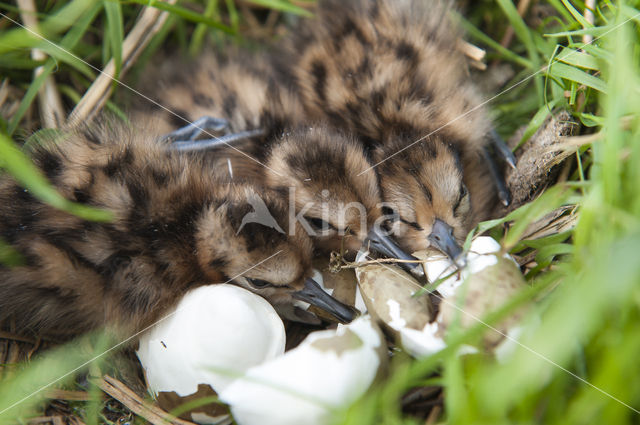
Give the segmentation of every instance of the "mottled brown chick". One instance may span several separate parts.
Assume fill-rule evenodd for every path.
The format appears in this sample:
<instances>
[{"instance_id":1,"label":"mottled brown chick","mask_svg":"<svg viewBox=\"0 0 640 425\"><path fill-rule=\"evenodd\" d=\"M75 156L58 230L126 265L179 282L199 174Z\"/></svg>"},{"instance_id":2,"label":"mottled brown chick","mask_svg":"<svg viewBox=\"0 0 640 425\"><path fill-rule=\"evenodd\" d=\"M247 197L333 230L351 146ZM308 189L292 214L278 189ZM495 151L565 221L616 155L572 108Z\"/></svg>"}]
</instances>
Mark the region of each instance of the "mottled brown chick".
<instances>
[{"instance_id":1,"label":"mottled brown chick","mask_svg":"<svg viewBox=\"0 0 640 425\"><path fill-rule=\"evenodd\" d=\"M410 0L358 0L350 1L324 0L319 2L315 18L303 21L292 33L281 55L274 55L278 71L302 103L308 119L325 121L333 126L351 131L371 150L373 161L380 176L383 201L391 203L404 246L419 250L452 232L459 241L478 220L486 219L497 199L485 153L492 131L491 124L478 93L470 81L463 58L456 48L460 36L449 20L450 2L443 0L426 1ZM430 233L439 220L441 236Z\"/></svg>"},{"instance_id":2,"label":"mottled brown chick","mask_svg":"<svg viewBox=\"0 0 640 425\"><path fill-rule=\"evenodd\" d=\"M373 245L381 253L405 259L413 259L399 249L398 245L380 230L380 225L385 219L382 214L378 178L365 146L343 131L337 131L324 124L301 123L306 119L299 112L300 106L260 55L250 65L242 54L235 56L228 54L224 60L209 55L199 59L188 71L180 70L175 62L166 62L160 89L149 93L162 104L199 123L199 117L212 117L229 121L229 132L236 133L258 128L264 129L264 134L250 143L235 142L232 148L218 145L214 152L201 152L200 147L209 146L209 142L218 143L217 139L203 140L192 143L182 141L184 128L172 133L173 146L188 144L192 155L201 155L236 181L247 181L277 190L292 205L291 212L313 238L315 246L324 252L335 251L349 251L352 256L365 242ZM185 129L195 137L205 136L196 126L189 126ZM421 269L413 266L406 266L419 274ZM205 102L195 101L204 96L211 98ZM167 121L167 114L160 114L159 118ZM166 128L167 124L156 127Z\"/></svg>"},{"instance_id":3,"label":"mottled brown chick","mask_svg":"<svg viewBox=\"0 0 640 425\"><path fill-rule=\"evenodd\" d=\"M19 327L44 335L65 338L96 328L106 327L119 333L137 331L151 324L179 300L186 291L197 286L230 281L262 295L289 318L313 322L312 314L293 308L293 298L317 304L346 322L353 317L352 311L321 291L309 277L311 272L312 243L300 225L288 220L287 206L275 193L219 178L215 168L197 156L168 151L154 139L112 123L96 128L63 132L54 140L47 141L33 152L34 162L66 199L109 210L115 218L110 222L91 222L53 208L39 201L7 175L0 176L0 237L11 244L22 256L24 263L16 267L0 266L0 320L13 314ZM260 216L266 208L270 214Z\"/></svg>"},{"instance_id":4,"label":"mottled brown chick","mask_svg":"<svg viewBox=\"0 0 640 425\"><path fill-rule=\"evenodd\" d=\"M404 252L390 235L388 229L388 220L394 217L385 215L381 198L378 178L364 145L348 134L320 124L288 129L280 136L260 145L262 152L258 155L263 165L256 163L233 150L221 149L215 151L215 160L235 178L239 174L253 182L261 184L280 194L281 198L289 202L290 218L300 223L312 239L316 248L321 252L327 253L333 251L341 252L349 258L353 258L358 250L364 245L383 255L409 260L415 259ZM402 266L418 277L424 274L417 264L406 264Z\"/></svg>"}]
</instances>

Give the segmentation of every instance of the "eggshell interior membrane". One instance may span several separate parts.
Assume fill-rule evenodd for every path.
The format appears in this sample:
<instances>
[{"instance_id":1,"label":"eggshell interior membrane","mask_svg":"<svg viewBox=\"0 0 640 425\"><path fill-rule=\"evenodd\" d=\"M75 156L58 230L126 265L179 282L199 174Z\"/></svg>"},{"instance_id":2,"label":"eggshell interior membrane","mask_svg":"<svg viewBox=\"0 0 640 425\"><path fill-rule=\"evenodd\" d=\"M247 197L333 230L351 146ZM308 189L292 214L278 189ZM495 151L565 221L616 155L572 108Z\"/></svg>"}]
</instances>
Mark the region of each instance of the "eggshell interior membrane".
<instances>
[{"instance_id":1,"label":"eggshell interior membrane","mask_svg":"<svg viewBox=\"0 0 640 425\"><path fill-rule=\"evenodd\" d=\"M200 383L207 383L218 393L225 389L231 382L250 368L282 354L285 346L285 332L283 324L273 307L264 299L240 287L224 284L217 284L197 288L186 294L174 311L169 314L141 337L137 354L144 369L150 393L156 395L160 392L175 392L180 396L186 396L196 392Z\"/></svg>"},{"instance_id":2,"label":"eggshell interior membrane","mask_svg":"<svg viewBox=\"0 0 640 425\"><path fill-rule=\"evenodd\" d=\"M422 329L426 323L430 321L433 316L433 307L428 295L413 277L392 263L386 264L373 264L356 267L356 275L361 293L368 312L381 322L394 330L398 330L407 327L414 329ZM356 261L366 261L366 255L356 257ZM421 296L416 294L421 292L425 293Z\"/></svg>"},{"instance_id":3,"label":"eggshell interior membrane","mask_svg":"<svg viewBox=\"0 0 640 425\"><path fill-rule=\"evenodd\" d=\"M361 266L355 270L359 285L370 313L381 321L390 329L404 349L412 355L418 357L431 355L446 347L444 336L449 325L459 316L462 327L472 326L487 313L496 309L525 285L524 279L513 259L507 254L499 256L500 245L491 237L479 237L473 240L463 268L460 272L449 258L434 250L413 253L416 257L422 259L429 283L438 282L437 290L440 298L440 309L437 317L433 317L433 308L427 296L414 296L421 288L417 281L394 265L386 264ZM485 343L492 346L498 343L520 317L516 315L504 321L486 335ZM466 282L464 301L458 300L462 286ZM463 347L461 352L473 352L478 351L473 347ZM356 261L362 261L367 257L360 252ZM392 292L383 288L395 288Z\"/></svg>"},{"instance_id":4,"label":"eggshell interior membrane","mask_svg":"<svg viewBox=\"0 0 640 425\"><path fill-rule=\"evenodd\" d=\"M347 325L339 325L336 330L317 331L312 333L297 347L276 358L247 370L245 377L238 379L220 393L220 399L230 405L234 418L239 425L316 425L333 423L336 419L336 412L346 408L369 388L386 358L386 346L382 334L369 316L363 316Z\"/></svg>"}]
</instances>

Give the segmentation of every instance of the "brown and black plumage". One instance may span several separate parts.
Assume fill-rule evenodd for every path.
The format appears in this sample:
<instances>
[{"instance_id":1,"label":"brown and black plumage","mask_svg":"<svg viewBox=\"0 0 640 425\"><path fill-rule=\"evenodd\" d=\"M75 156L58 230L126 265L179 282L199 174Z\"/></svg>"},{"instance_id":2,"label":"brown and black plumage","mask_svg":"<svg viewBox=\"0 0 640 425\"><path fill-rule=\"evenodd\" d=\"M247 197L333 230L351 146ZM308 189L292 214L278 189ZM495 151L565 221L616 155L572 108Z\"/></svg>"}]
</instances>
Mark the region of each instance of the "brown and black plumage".
<instances>
[{"instance_id":1,"label":"brown and black plumage","mask_svg":"<svg viewBox=\"0 0 640 425\"><path fill-rule=\"evenodd\" d=\"M309 120L320 120L353 133L371 150L372 161L380 175L382 198L393 206L402 243L414 250L431 244L432 226L439 220L451 229L457 239L462 238L474 223L487 218L497 200L484 151L489 141L492 129L481 99L468 76L464 59L457 49L460 34L452 27L448 14L452 3L445 0L424 1L412 0L358 0L346 2L324 0L319 3L315 17L299 25L285 44L284 53L275 57L278 70L303 105Z\"/></svg>"},{"instance_id":2,"label":"brown and black plumage","mask_svg":"<svg viewBox=\"0 0 640 425\"><path fill-rule=\"evenodd\" d=\"M25 263L14 267L0 265L0 320L12 314L20 327L44 335L66 337L104 326L119 332L139 330L150 324L177 302L186 291L196 286L230 281L257 292L294 319L296 312L292 305L293 298L304 299L308 290L311 267L312 244L303 229L295 223L289 228L287 205L274 193L218 178L215 167L197 156L168 151L153 138L113 125L105 125L97 129L69 131L35 149L32 158L63 196L70 200L85 203L111 212L115 218L109 222L91 222L58 210L39 201L7 175L0 176L0 236L21 254ZM256 211L256 198L262 199L275 221L271 226L244 220L247 214ZM352 313L345 307L325 296L323 306L347 321ZM308 313L301 313L301 320L309 319Z\"/></svg>"},{"instance_id":3,"label":"brown and black plumage","mask_svg":"<svg viewBox=\"0 0 640 425\"><path fill-rule=\"evenodd\" d=\"M265 178L279 187L317 184L312 193L321 194L320 181L346 203L353 200L349 179L342 179L342 164L368 162L369 166L358 171L358 177L374 174L367 169L373 167L379 178L378 194L372 200L385 202L383 213L392 218L392 226L401 244L411 251L434 245L454 256L461 250L457 244L474 224L488 217L498 199L485 152L493 129L479 97L467 74L464 59L458 51L459 34L448 21L451 4L445 0L422 2L416 0L384 1L361 0L346 2L327 0L319 3L316 19L303 21L270 59L271 65L261 55L251 65L241 56L218 60L208 56L202 59L178 80L168 77L169 86L158 91L158 101L195 119L204 115L226 118L234 131L263 127L266 135L240 147L264 164L287 162L278 155L317 156L316 149L345 153L340 145L356 139L363 148L350 150L340 161L326 162L335 165L335 181L320 180L310 183L299 180L303 173L280 172L289 178ZM236 159L236 175L273 176L272 170L253 168L251 161ZM294 130L305 123L313 125L315 137ZM306 161L308 175L313 167L325 169L328 165ZM210 96L207 105L194 101L204 95ZM330 140L317 148L313 146L314 140ZM324 130L326 137L317 137ZM373 213L374 220L381 214Z\"/></svg>"},{"instance_id":4,"label":"brown and black plumage","mask_svg":"<svg viewBox=\"0 0 640 425\"><path fill-rule=\"evenodd\" d=\"M160 88L150 93L160 103L194 120L202 116L211 116L229 121L229 132L240 132L256 128L264 128L264 134L248 143L234 143L233 148L218 145L214 152L200 152L196 145L194 154L207 158L238 181L249 181L275 190L291 203L294 214L313 238L315 246L322 251L350 251L352 256L366 242L375 244L378 239L384 239L385 247L393 247L393 254L387 250L386 255L409 257L386 235L372 234L371 230L383 221L378 177L366 147L345 130L333 128L324 123L307 120L296 98L274 72L274 68L260 56L255 59L256 68L251 68L244 56L228 56L224 59L206 55L189 68L194 75L189 78L189 72L178 68L176 63L165 63ZM194 100L202 95L201 89L212 98L205 106L198 106ZM162 113L159 117L166 122L157 128L167 128L168 114ZM197 85L186 84L195 80Z\"/></svg>"},{"instance_id":5,"label":"brown and black plumage","mask_svg":"<svg viewBox=\"0 0 640 425\"><path fill-rule=\"evenodd\" d=\"M296 212L309 226L316 246L325 252L347 250L354 254L367 239L371 230L383 217L378 179L370 161L366 155L363 146L348 134L330 128L324 125L304 126L287 132L269 145L265 158L266 167L262 168L265 184L280 193L294 205Z\"/></svg>"},{"instance_id":6,"label":"brown and black plumage","mask_svg":"<svg viewBox=\"0 0 640 425\"><path fill-rule=\"evenodd\" d=\"M153 129L157 135L166 134L206 116L222 118L228 122L227 132L234 133L261 128L265 133L259 144L265 143L281 134L283 130L304 122L301 106L295 96L275 78L273 67L264 53L251 53L228 46L224 52L208 52L195 59L189 59L178 56L173 56L160 61L154 70L157 79L142 84L141 91L157 103L151 105L148 101L136 102L134 117L143 122L155 122ZM233 145L248 153L252 152L252 147L237 143Z\"/></svg>"}]
</instances>

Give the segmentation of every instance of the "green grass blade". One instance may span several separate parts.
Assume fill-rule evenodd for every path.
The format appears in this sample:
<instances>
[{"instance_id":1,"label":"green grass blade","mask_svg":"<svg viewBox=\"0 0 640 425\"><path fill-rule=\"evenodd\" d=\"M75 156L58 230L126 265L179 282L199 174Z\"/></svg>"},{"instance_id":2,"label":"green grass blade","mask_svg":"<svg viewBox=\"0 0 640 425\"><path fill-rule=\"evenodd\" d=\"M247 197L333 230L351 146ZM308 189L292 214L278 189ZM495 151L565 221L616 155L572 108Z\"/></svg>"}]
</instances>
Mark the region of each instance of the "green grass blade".
<instances>
[{"instance_id":1,"label":"green grass blade","mask_svg":"<svg viewBox=\"0 0 640 425\"><path fill-rule=\"evenodd\" d=\"M118 78L122 65L122 47L124 36L122 11L120 3L118 1L110 0L104 0L103 3L107 19L107 35L110 41L110 47L111 55L114 61L115 69L115 78Z\"/></svg>"},{"instance_id":2,"label":"green grass blade","mask_svg":"<svg viewBox=\"0 0 640 425\"><path fill-rule=\"evenodd\" d=\"M596 27L584 29L568 31L563 31L555 33L548 33L543 35L546 37L555 37L553 38L562 37L568 37L577 36L590 35L595 38L600 37L606 33L610 32L612 29L612 27L604 26Z\"/></svg>"},{"instance_id":3,"label":"green grass blade","mask_svg":"<svg viewBox=\"0 0 640 425\"><path fill-rule=\"evenodd\" d=\"M240 15L235 5L234 0L225 0L226 5L229 17L233 31L237 33L240 23Z\"/></svg>"},{"instance_id":4,"label":"green grass blade","mask_svg":"<svg viewBox=\"0 0 640 425\"><path fill-rule=\"evenodd\" d=\"M81 60L69 52L69 49L63 47L61 42L60 45L53 45L47 42L41 42L43 43L38 43L37 48L45 52L49 56L59 62L65 63L77 70L87 77L91 79L95 78L95 74L92 69Z\"/></svg>"},{"instance_id":5,"label":"green grass blade","mask_svg":"<svg viewBox=\"0 0 640 425\"><path fill-rule=\"evenodd\" d=\"M579 22L582 27L587 29L589 28L593 28L593 24L587 21L584 17L569 1L565 0L561 0L564 5L571 14L575 20Z\"/></svg>"},{"instance_id":6,"label":"green grass blade","mask_svg":"<svg viewBox=\"0 0 640 425\"><path fill-rule=\"evenodd\" d=\"M602 48L593 44L584 45L581 43L578 43L568 46L575 49L578 48L586 52L599 60L605 61L610 64L613 58L613 55L605 49Z\"/></svg>"},{"instance_id":7,"label":"green grass blade","mask_svg":"<svg viewBox=\"0 0 640 425\"><path fill-rule=\"evenodd\" d=\"M549 71L550 76L566 79L586 86L602 92L607 92L607 84L602 80L577 68L560 63L554 63L551 67Z\"/></svg>"},{"instance_id":8,"label":"green grass blade","mask_svg":"<svg viewBox=\"0 0 640 425\"><path fill-rule=\"evenodd\" d=\"M271 9L294 14L308 17L313 16L311 12L288 1L280 0L247 0L251 3Z\"/></svg>"},{"instance_id":9,"label":"green grass blade","mask_svg":"<svg viewBox=\"0 0 640 425\"><path fill-rule=\"evenodd\" d=\"M561 0L548 0L549 4L551 4L559 14L563 17L564 21L569 22L573 22L572 15L571 15L560 1Z\"/></svg>"},{"instance_id":10,"label":"green grass blade","mask_svg":"<svg viewBox=\"0 0 640 425\"><path fill-rule=\"evenodd\" d=\"M96 0L74 0L66 5L57 12L39 24L39 31L44 38L53 38L73 25L89 10ZM33 47L43 39L23 28L17 28L0 35L0 54L10 51Z\"/></svg>"},{"instance_id":11,"label":"green grass blade","mask_svg":"<svg viewBox=\"0 0 640 425\"><path fill-rule=\"evenodd\" d=\"M68 52L74 48L86 32L101 8L100 4L94 4L82 17L77 23L65 36L60 43L59 47L48 42L44 41L39 44L40 48L52 56L66 61L91 79L95 76L88 66ZM9 136L13 135L17 127L37 94L48 75L56 69L57 65L54 59L50 58L46 62L39 76L33 80L20 103L18 108L9 123L7 130Z\"/></svg>"},{"instance_id":12,"label":"green grass blade","mask_svg":"<svg viewBox=\"0 0 640 425\"><path fill-rule=\"evenodd\" d=\"M173 5L156 0L129 0L131 2L159 9L165 11L189 21L197 23L201 23L224 32L231 35L235 34L233 29L215 20L206 17L200 14L179 6Z\"/></svg>"},{"instance_id":13,"label":"green grass blade","mask_svg":"<svg viewBox=\"0 0 640 425\"><path fill-rule=\"evenodd\" d=\"M514 222L505 236L503 243L503 247L508 251L517 244L524 233L529 224L541 218L548 213L565 203L570 193L565 187L559 186L555 186L547 190L534 201L519 208L509 214L505 217L505 221L513 220Z\"/></svg>"},{"instance_id":14,"label":"green grass blade","mask_svg":"<svg viewBox=\"0 0 640 425\"><path fill-rule=\"evenodd\" d=\"M60 195L48 182L37 167L18 149L10 138L4 134L0 134L0 165L12 174L19 182L25 186L33 196L54 207L68 212L88 220L99 221L108 221L112 220L112 215L110 212L71 202Z\"/></svg>"},{"instance_id":15,"label":"green grass blade","mask_svg":"<svg viewBox=\"0 0 640 425\"><path fill-rule=\"evenodd\" d=\"M501 55L504 59L517 64L525 68L529 69L533 68L533 63L529 60L518 55L500 44L476 28L475 26L458 14L454 13L453 17L471 37L493 49Z\"/></svg>"},{"instance_id":16,"label":"green grass blade","mask_svg":"<svg viewBox=\"0 0 640 425\"><path fill-rule=\"evenodd\" d=\"M565 48L557 55L556 59L561 62L577 67L586 69L600 71L600 66L597 59L590 55L586 53L576 50Z\"/></svg>"},{"instance_id":17,"label":"green grass blade","mask_svg":"<svg viewBox=\"0 0 640 425\"><path fill-rule=\"evenodd\" d=\"M44 399L43 391L48 388L70 382L76 375L85 372L91 363L102 361L101 355L113 345L112 338L105 335L96 335L94 336L86 336L48 351L43 355L30 362L28 367L20 371L13 377L3 380L0 386L0 424L14 424L27 422L26 418L31 417L38 411L37 407Z\"/></svg>"},{"instance_id":18,"label":"green grass blade","mask_svg":"<svg viewBox=\"0 0 640 425\"><path fill-rule=\"evenodd\" d=\"M189 46L189 52L192 57L196 56L200 53L205 35L208 29L206 25L202 24L198 24L195 29ZM218 7L218 0L207 0L206 7L205 6L204 16L215 20L219 16Z\"/></svg>"},{"instance_id":19,"label":"green grass blade","mask_svg":"<svg viewBox=\"0 0 640 425\"><path fill-rule=\"evenodd\" d=\"M30 58L24 57L24 52L8 52L10 53L3 54L0 60L0 69L13 70L31 70L39 66L43 66L45 64L45 60L34 60Z\"/></svg>"},{"instance_id":20,"label":"green grass blade","mask_svg":"<svg viewBox=\"0 0 640 425\"><path fill-rule=\"evenodd\" d=\"M522 42L525 46L530 60L532 64L533 69L537 71L541 68L540 59L538 55L536 46L533 39L531 31L527 26L515 7L511 0L497 0L498 3L507 17L513 28L516 35ZM540 104L543 104L543 86L541 76L535 76L535 82L539 97Z\"/></svg>"}]
</instances>

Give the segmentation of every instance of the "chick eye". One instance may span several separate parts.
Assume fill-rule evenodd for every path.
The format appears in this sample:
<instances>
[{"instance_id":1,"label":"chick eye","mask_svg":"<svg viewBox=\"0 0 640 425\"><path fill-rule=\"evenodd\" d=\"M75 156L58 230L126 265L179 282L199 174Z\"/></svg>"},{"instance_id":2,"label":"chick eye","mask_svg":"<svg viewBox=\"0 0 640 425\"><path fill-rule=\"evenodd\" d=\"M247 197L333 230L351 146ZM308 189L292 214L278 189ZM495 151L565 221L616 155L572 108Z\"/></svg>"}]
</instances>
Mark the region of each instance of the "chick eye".
<instances>
[{"instance_id":1,"label":"chick eye","mask_svg":"<svg viewBox=\"0 0 640 425\"><path fill-rule=\"evenodd\" d=\"M416 222L409 221L403 218L392 208L387 206L383 206L382 209L383 215L387 217L386 223L401 222L417 230L422 231L422 227Z\"/></svg>"},{"instance_id":2,"label":"chick eye","mask_svg":"<svg viewBox=\"0 0 640 425\"><path fill-rule=\"evenodd\" d=\"M463 183L460 188L459 197L454 207L454 212L457 210L464 198L468 195L468 191L465 185Z\"/></svg>"},{"instance_id":3,"label":"chick eye","mask_svg":"<svg viewBox=\"0 0 640 425\"><path fill-rule=\"evenodd\" d=\"M275 286L270 283L264 280L259 279L247 278L246 278L249 283L255 288L259 289L264 288L271 286Z\"/></svg>"},{"instance_id":4,"label":"chick eye","mask_svg":"<svg viewBox=\"0 0 640 425\"><path fill-rule=\"evenodd\" d=\"M468 191L466 185L462 184L460 190L460 199L464 198L468 193Z\"/></svg>"},{"instance_id":5,"label":"chick eye","mask_svg":"<svg viewBox=\"0 0 640 425\"><path fill-rule=\"evenodd\" d=\"M307 219L308 221L315 229L316 230L320 232L326 232L330 230L336 230L335 227L326 221L316 217L308 217Z\"/></svg>"}]
</instances>

